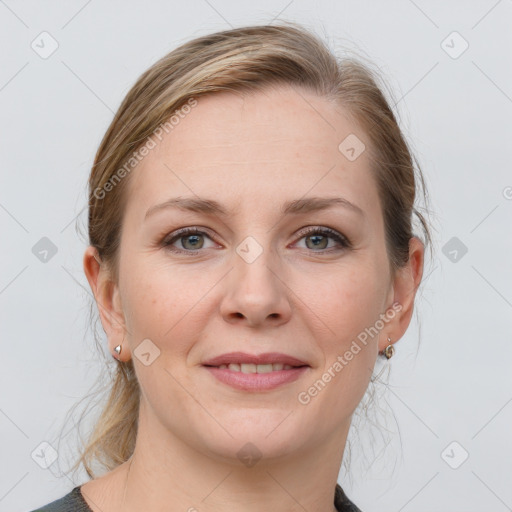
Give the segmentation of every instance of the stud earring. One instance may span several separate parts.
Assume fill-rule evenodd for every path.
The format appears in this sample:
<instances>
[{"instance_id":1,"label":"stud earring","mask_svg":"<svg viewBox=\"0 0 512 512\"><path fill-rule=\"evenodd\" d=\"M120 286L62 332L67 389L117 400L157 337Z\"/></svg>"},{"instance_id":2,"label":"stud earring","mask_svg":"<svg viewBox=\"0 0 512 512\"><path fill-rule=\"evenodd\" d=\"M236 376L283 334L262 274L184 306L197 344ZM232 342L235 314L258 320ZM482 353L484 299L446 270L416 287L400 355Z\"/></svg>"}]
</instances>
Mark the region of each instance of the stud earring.
<instances>
[{"instance_id":1,"label":"stud earring","mask_svg":"<svg viewBox=\"0 0 512 512\"><path fill-rule=\"evenodd\" d=\"M120 346L122 345L119 345L115 347L114 350L116 354L112 356L116 359L119 360L119 356L121 352L122 347Z\"/></svg>"},{"instance_id":2,"label":"stud earring","mask_svg":"<svg viewBox=\"0 0 512 512\"><path fill-rule=\"evenodd\" d=\"M387 340L389 344L384 350L383 353L386 358L389 359L393 356L395 352L395 350L394 346L390 343L392 338L388 337Z\"/></svg>"}]
</instances>

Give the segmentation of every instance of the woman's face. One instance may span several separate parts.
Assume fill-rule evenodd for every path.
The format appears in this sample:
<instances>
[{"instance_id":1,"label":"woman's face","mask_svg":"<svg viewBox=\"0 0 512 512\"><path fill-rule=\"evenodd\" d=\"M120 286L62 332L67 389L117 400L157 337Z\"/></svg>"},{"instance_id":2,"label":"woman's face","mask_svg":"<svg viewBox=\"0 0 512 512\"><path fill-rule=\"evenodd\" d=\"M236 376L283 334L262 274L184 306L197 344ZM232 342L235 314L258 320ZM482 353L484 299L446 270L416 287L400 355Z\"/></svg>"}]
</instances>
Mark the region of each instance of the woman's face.
<instances>
[{"instance_id":1,"label":"woman's face","mask_svg":"<svg viewBox=\"0 0 512 512\"><path fill-rule=\"evenodd\" d=\"M391 277L386 249L383 217L376 184L369 171L369 151L353 145L354 136L368 145L366 134L335 105L308 92L283 86L245 96L223 93L198 98L197 103L131 173L120 247L119 277L112 308L127 330L123 345L124 358L131 354L142 391L142 410L153 429L219 458L234 458L248 441L266 457L280 456L341 440L349 427L351 416L366 390L379 351L387 347L387 335L395 342L406 330L412 309L413 281ZM236 369L207 368L204 362L235 351L253 355L280 353L302 361L306 368L275 371L284 381L279 385L273 375L232 374ZM110 330L111 351L122 340ZM395 300L403 304L401 313L391 307ZM177 233L182 228L196 228L197 233ZM208 208L214 204L226 213Z\"/></svg>"}]
</instances>

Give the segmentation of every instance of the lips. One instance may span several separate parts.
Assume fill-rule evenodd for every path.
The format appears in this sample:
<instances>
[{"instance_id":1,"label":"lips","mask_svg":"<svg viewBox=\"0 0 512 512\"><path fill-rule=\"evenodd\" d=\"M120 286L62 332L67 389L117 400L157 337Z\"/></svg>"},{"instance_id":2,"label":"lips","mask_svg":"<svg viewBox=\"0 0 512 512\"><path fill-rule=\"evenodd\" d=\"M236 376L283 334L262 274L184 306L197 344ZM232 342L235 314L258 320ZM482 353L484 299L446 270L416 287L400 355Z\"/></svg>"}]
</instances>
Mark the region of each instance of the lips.
<instances>
[{"instance_id":1,"label":"lips","mask_svg":"<svg viewBox=\"0 0 512 512\"><path fill-rule=\"evenodd\" d=\"M240 352L232 352L212 358L202 363L203 367L217 380L235 389L250 392L267 392L275 389L283 385L292 383L308 372L311 367L306 362L283 353L268 353L257 355Z\"/></svg>"},{"instance_id":2,"label":"lips","mask_svg":"<svg viewBox=\"0 0 512 512\"><path fill-rule=\"evenodd\" d=\"M202 363L204 366L215 367L220 367L222 364L227 366L231 364L242 365L283 365L284 369L287 365L291 367L296 367L309 366L307 363L299 359L283 353L266 353L258 355L250 354L242 352L231 352L210 359Z\"/></svg>"}]
</instances>

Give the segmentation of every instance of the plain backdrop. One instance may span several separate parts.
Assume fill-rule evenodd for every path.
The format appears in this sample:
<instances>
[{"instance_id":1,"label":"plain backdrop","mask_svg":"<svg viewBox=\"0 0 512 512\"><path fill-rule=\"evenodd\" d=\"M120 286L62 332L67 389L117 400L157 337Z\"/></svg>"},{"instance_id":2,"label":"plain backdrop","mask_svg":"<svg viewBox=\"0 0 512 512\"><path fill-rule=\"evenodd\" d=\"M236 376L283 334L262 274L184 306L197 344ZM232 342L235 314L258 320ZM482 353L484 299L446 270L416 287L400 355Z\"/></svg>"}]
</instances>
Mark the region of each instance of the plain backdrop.
<instances>
[{"instance_id":1,"label":"plain backdrop","mask_svg":"<svg viewBox=\"0 0 512 512\"><path fill-rule=\"evenodd\" d=\"M396 344L397 353L390 361L390 386L378 401L393 413L385 440L379 440L379 429L352 431L353 461L349 477L343 469L338 477L350 498L365 512L389 511L420 512L499 512L512 509L512 269L512 124L512 0L449 1L275 1L191 0L187 2L157 1L24 1L0 0L0 130L1 155L0 218L1 232L0 511L24 512L62 496L86 477L71 480L57 468L67 453L58 438L67 411L88 390L102 369L88 324L90 293L81 264L85 243L76 226L86 227L86 182L97 147L120 102L138 76L160 57L189 39L218 30L285 19L296 21L315 31L334 48L355 50L374 63L394 92L399 121L424 171L430 193L436 255L429 263L412 324L404 337ZM58 460L52 462L52 449L58 450Z\"/></svg>"}]
</instances>

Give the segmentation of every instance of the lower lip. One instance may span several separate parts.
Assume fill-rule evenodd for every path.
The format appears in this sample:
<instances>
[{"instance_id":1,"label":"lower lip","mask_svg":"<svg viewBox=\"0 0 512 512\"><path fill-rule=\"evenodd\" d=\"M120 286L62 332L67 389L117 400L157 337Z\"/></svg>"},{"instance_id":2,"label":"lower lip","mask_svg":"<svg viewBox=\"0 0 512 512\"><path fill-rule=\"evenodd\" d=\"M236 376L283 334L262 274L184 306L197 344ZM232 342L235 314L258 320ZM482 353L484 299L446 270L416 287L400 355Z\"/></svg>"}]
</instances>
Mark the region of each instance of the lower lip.
<instances>
[{"instance_id":1,"label":"lower lip","mask_svg":"<svg viewBox=\"0 0 512 512\"><path fill-rule=\"evenodd\" d=\"M298 379L303 373L309 369L309 366L296 367L292 369L275 371L264 373L245 373L232 371L228 369L222 369L215 367L203 366L214 376L220 381L237 389L248 391L260 391L274 389L281 385L292 382Z\"/></svg>"}]
</instances>

